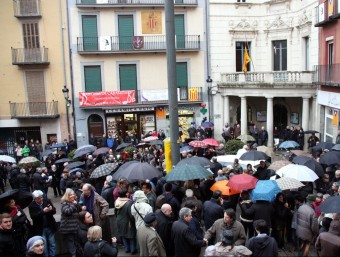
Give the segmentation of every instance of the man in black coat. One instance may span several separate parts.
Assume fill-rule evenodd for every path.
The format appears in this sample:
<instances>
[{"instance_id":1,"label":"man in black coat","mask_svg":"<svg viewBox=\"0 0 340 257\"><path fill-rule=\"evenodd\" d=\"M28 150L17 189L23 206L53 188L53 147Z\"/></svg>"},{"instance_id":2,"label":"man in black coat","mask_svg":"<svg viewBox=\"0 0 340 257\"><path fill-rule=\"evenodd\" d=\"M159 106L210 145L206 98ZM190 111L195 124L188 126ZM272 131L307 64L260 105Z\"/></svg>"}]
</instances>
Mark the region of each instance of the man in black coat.
<instances>
[{"instance_id":1,"label":"man in black coat","mask_svg":"<svg viewBox=\"0 0 340 257\"><path fill-rule=\"evenodd\" d=\"M259 200L254 203L248 209L245 205L241 205L241 208L243 212L247 215L253 216L253 220L254 222L257 220L261 219L265 220L266 223L269 228L271 228L271 224L273 217L274 213L274 209L272 204L270 202L266 201Z\"/></svg>"},{"instance_id":2,"label":"man in black coat","mask_svg":"<svg viewBox=\"0 0 340 257\"><path fill-rule=\"evenodd\" d=\"M211 199L207 201L204 202L203 207L203 213L205 228L207 230L210 228L217 219L223 218L224 214L224 211L222 206L221 205L221 194L222 194L220 190L215 190Z\"/></svg>"},{"instance_id":3,"label":"man in black coat","mask_svg":"<svg viewBox=\"0 0 340 257\"><path fill-rule=\"evenodd\" d=\"M29 210L30 216L33 222L34 234L42 236L45 240L48 250L45 255L50 257L55 256L56 252L56 248L55 233L57 229L56 222L53 216L56 212L56 208L55 208L50 200L46 198L43 198L44 193L39 190L32 192L33 200L29 206Z\"/></svg>"},{"instance_id":4,"label":"man in black coat","mask_svg":"<svg viewBox=\"0 0 340 257\"><path fill-rule=\"evenodd\" d=\"M18 257L18 253L15 248L14 237L13 239L12 220L10 214L6 213L2 213L4 214L0 214L0 256L3 257Z\"/></svg>"},{"instance_id":5,"label":"man in black coat","mask_svg":"<svg viewBox=\"0 0 340 257\"><path fill-rule=\"evenodd\" d=\"M172 229L171 240L174 244L175 256L198 257L200 254L201 247L207 246L207 240L197 240L196 236L191 231L188 225L192 218L192 212L189 208L185 207L180 210L179 215L179 220L173 223Z\"/></svg>"},{"instance_id":6,"label":"man in black coat","mask_svg":"<svg viewBox=\"0 0 340 257\"><path fill-rule=\"evenodd\" d=\"M171 231L173 222L172 218L172 216L173 218L171 205L167 204L162 204L161 209L156 211L156 215L157 223L156 230L163 242L165 247L167 257L171 257L174 256L174 250L170 243L171 241Z\"/></svg>"}]
</instances>

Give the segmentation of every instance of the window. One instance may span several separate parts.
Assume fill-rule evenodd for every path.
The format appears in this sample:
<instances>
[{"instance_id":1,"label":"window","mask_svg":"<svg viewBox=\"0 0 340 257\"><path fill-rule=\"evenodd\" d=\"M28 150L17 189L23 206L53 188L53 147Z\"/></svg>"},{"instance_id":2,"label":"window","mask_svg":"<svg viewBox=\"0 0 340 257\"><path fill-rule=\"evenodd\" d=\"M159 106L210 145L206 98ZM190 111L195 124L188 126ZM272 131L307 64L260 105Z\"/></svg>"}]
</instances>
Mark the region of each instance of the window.
<instances>
[{"instance_id":1,"label":"window","mask_svg":"<svg viewBox=\"0 0 340 257\"><path fill-rule=\"evenodd\" d=\"M236 42L236 72L242 72L243 70L244 52L245 47L246 47L248 51L248 54L251 58L251 42ZM251 71L251 63L248 63L247 66L247 71Z\"/></svg>"},{"instance_id":2,"label":"window","mask_svg":"<svg viewBox=\"0 0 340 257\"><path fill-rule=\"evenodd\" d=\"M98 50L98 40L97 21L97 16L93 15L83 15L82 18L82 23L83 43L83 48L85 51L88 50Z\"/></svg>"},{"instance_id":3,"label":"window","mask_svg":"<svg viewBox=\"0 0 340 257\"><path fill-rule=\"evenodd\" d=\"M98 92L102 91L101 71L101 67L98 65L94 66L84 66L84 70L85 88L85 92Z\"/></svg>"},{"instance_id":4,"label":"window","mask_svg":"<svg viewBox=\"0 0 340 257\"><path fill-rule=\"evenodd\" d=\"M237 0L237 2L246 2L246 0Z\"/></svg>"},{"instance_id":5,"label":"window","mask_svg":"<svg viewBox=\"0 0 340 257\"><path fill-rule=\"evenodd\" d=\"M24 48L40 48L39 37L39 30L38 23L24 23L23 25L22 23L23 33Z\"/></svg>"},{"instance_id":6,"label":"window","mask_svg":"<svg viewBox=\"0 0 340 257\"><path fill-rule=\"evenodd\" d=\"M176 48L185 48L185 30L184 19L184 15L182 14L179 14L175 15L175 26L176 44Z\"/></svg>"},{"instance_id":7,"label":"window","mask_svg":"<svg viewBox=\"0 0 340 257\"><path fill-rule=\"evenodd\" d=\"M277 41L273 41L273 70L276 71L286 71L287 69L287 41L285 40L281 40Z\"/></svg>"},{"instance_id":8,"label":"window","mask_svg":"<svg viewBox=\"0 0 340 257\"><path fill-rule=\"evenodd\" d=\"M334 64L334 46L333 41L329 41L328 44L328 64L330 65Z\"/></svg>"},{"instance_id":9,"label":"window","mask_svg":"<svg viewBox=\"0 0 340 257\"><path fill-rule=\"evenodd\" d=\"M305 49L304 53L305 53L304 59L305 65L305 70L308 71L309 69L309 39L311 39L307 36L308 37L304 37L304 45Z\"/></svg>"},{"instance_id":10,"label":"window","mask_svg":"<svg viewBox=\"0 0 340 257\"><path fill-rule=\"evenodd\" d=\"M27 100L29 104L29 110L31 115L40 114L46 113L46 106L41 103L46 103L45 90L44 79L44 75L43 71L25 71L25 76L27 95Z\"/></svg>"},{"instance_id":11,"label":"window","mask_svg":"<svg viewBox=\"0 0 340 257\"><path fill-rule=\"evenodd\" d=\"M133 16L134 15L119 15L118 18L118 23L119 43L119 49L121 50L128 49L132 49L133 47L134 26Z\"/></svg>"},{"instance_id":12,"label":"window","mask_svg":"<svg viewBox=\"0 0 340 257\"><path fill-rule=\"evenodd\" d=\"M185 62L177 62L176 65L177 84L177 87L180 88L180 100L184 100L188 99L188 78L187 67L187 63Z\"/></svg>"},{"instance_id":13,"label":"window","mask_svg":"<svg viewBox=\"0 0 340 257\"><path fill-rule=\"evenodd\" d=\"M123 64L119 65L119 72L120 86L120 90L137 90L137 69L136 64Z\"/></svg>"}]
</instances>

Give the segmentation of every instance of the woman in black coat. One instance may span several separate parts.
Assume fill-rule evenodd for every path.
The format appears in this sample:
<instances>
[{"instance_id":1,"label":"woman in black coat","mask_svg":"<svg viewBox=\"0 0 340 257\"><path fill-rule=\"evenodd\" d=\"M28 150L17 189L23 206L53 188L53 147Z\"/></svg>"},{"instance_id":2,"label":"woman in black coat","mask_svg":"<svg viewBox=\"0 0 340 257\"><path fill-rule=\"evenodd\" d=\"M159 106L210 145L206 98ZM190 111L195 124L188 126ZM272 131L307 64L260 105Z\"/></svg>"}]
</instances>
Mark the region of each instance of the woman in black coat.
<instances>
[{"instance_id":1,"label":"woman in black coat","mask_svg":"<svg viewBox=\"0 0 340 257\"><path fill-rule=\"evenodd\" d=\"M287 221L290 210L288 207L288 203L285 203L283 194L282 193L278 193L273 204L274 209L273 224L272 229L273 227L273 236L276 240L279 248L284 248L285 232L286 221Z\"/></svg>"},{"instance_id":2,"label":"woman in black coat","mask_svg":"<svg viewBox=\"0 0 340 257\"><path fill-rule=\"evenodd\" d=\"M79 225L77 233L76 244L77 256L79 257L84 256L84 248L85 244L87 241L87 236L88 230L91 225L93 225L93 219L92 214L86 211L81 211L79 214Z\"/></svg>"},{"instance_id":3,"label":"woman in black coat","mask_svg":"<svg viewBox=\"0 0 340 257\"><path fill-rule=\"evenodd\" d=\"M252 206L253 202L250 200L250 196L248 191L243 191L239 200L239 204L241 211L240 220L245 230L246 235L248 232L248 238L250 238L254 236L253 217L254 216L250 214L246 214L244 210L247 209L248 209ZM242 205L243 207L243 208L241 207Z\"/></svg>"}]
</instances>

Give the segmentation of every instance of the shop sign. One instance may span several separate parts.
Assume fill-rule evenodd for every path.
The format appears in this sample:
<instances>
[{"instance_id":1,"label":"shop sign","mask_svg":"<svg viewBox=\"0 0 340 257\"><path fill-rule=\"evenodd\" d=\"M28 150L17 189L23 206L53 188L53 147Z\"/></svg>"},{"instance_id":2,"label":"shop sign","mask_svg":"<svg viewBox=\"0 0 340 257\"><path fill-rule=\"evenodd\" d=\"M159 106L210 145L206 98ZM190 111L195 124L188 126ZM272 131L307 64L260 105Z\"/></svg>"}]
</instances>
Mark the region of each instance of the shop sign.
<instances>
[{"instance_id":1,"label":"shop sign","mask_svg":"<svg viewBox=\"0 0 340 257\"><path fill-rule=\"evenodd\" d=\"M321 105L328 106L333 108L340 109L340 94L338 93L322 91L318 91L318 97L317 95L318 103Z\"/></svg>"},{"instance_id":2,"label":"shop sign","mask_svg":"<svg viewBox=\"0 0 340 257\"><path fill-rule=\"evenodd\" d=\"M120 113L135 112L139 112L154 111L154 107L131 107L129 108L121 108L105 110L106 113Z\"/></svg>"},{"instance_id":3,"label":"shop sign","mask_svg":"<svg viewBox=\"0 0 340 257\"><path fill-rule=\"evenodd\" d=\"M79 92L79 97L80 105L81 107L96 106L94 107L101 106L123 105L134 103L136 102L135 94L135 90L126 90L122 91L113 91L91 92Z\"/></svg>"}]
</instances>

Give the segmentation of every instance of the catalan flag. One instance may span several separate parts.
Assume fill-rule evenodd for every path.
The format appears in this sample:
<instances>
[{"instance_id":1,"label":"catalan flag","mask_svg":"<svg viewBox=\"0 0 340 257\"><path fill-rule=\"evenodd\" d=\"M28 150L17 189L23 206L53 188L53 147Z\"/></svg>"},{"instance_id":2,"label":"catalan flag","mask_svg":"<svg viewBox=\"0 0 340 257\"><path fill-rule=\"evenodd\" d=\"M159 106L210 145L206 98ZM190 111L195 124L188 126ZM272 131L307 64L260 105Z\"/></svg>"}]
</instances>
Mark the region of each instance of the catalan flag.
<instances>
[{"instance_id":1,"label":"catalan flag","mask_svg":"<svg viewBox=\"0 0 340 257\"><path fill-rule=\"evenodd\" d=\"M251 60L251 59L249 55L248 56L248 51L246 47L244 49L244 53L243 68L243 72L246 73L247 73L248 69L247 68L247 64L252 61Z\"/></svg>"}]
</instances>

